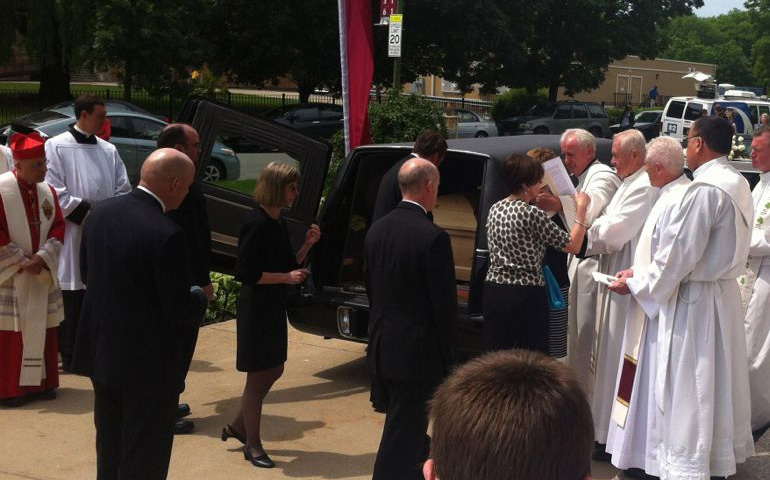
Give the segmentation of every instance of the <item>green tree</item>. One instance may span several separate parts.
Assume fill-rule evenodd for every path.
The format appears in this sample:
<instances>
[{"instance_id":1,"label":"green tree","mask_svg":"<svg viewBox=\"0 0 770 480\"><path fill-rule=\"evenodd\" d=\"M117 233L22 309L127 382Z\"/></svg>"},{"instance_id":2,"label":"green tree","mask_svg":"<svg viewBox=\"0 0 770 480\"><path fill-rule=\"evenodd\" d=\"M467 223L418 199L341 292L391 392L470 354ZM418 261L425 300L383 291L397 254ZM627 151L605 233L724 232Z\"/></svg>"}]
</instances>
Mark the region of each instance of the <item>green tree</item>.
<instances>
[{"instance_id":1,"label":"green tree","mask_svg":"<svg viewBox=\"0 0 770 480\"><path fill-rule=\"evenodd\" d=\"M661 32L661 37L667 41L667 45L661 53L662 58L717 64L717 79L721 82L726 82L742 85L754 85L756 81L751 69L751 58L754 41L754 30L747 11L733 10L727 14L709 18L702 18L691 15L674 18Z\"/></svg>"},{"instance_id":2,"label":"green tree","mask_svg":"<svg viewBox=\"0 0 770 480\"><path fill-rule=\"evenodd\" d=\"M596 88L602 83L609 64L613 61L632 54L647 58L655 57L660 51L658 33L671 17L691 12L693 7L702 7L702 0L633 0L622 2L611 0L543 0L536 2L531 2L527 25L529 29L524 35L525 59L524 66L510 71L504 83L509 86L523 86L534 89L540 86L548 87L548 100L555 100L559 87L564 87L567 95Z\"/></svg>"},{"instance_id":3,"label":"green tree","mask_svg":"<svg viewBox=\"0 0 770 480\"><path fill-rule=\"evenodd\" d=\"M117 68L123 86L125 99L130 100L133 88L140 87L153 91L162 91L172 88L187 79L187 69L201 65L203 56L204 44L197 32L201 16L205 5L203 0L168 0L161 2L146 0L102 0L97 3L94 18L94 38L92 52L96 63L103 68Z\"/></svg>"},{"instance_id":4,"label":"green tree","mask_svg":"<svg viewBox=\"0 0 770 480\"><path fill-rule=\"evenodd\" d=\"M748 0L745 4L748 11L750 21L756 33L755 40L752 50L753 72L758 83L765 87L770 86L770 34L767 30L770 20L770 0Z\"/></svg>"},{"instance_id":5,"label":"green tree","mask_svg":"<svg viewBox=\"0 0 770 480\"><path fill-rule=\"evenodd\" d=\"M86 60L85 47L91 39L92 32L87 21L95 3L91 0L29 0L25 2L10 0L0 0L0 11L4 12L0 25L0 61L7 61L12 58L13 48L18 38L22 41L31 57L39 66L41 101L52 102L70 97L70 78L71 70L83 64Z\"/></svg>"},{"instance_id":6,"label":"green tree","mask_svg":"<svg viewBox=\"0 0 770 480\"><path fill-rule=\"evenodd\" d=\"M301 101L306 102L310 94L320 86L337 87L340 80L339 33L336 0L264 0L256 2L251 0L222 0L211 3L210 29L204 33L214 47L208 61L218 72L232 74L239 82L261 84L278 81L281 76L287 76L296 83Z\"/></svg>"}]
</instances>

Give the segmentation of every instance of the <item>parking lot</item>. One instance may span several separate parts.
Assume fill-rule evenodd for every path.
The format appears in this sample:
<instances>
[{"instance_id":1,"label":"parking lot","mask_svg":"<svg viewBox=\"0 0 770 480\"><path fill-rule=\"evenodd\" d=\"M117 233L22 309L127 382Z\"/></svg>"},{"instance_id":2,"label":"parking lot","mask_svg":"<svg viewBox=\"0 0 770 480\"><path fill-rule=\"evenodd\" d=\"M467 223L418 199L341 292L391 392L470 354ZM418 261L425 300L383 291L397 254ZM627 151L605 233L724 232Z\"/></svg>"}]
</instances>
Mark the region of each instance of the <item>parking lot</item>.
<instances>
[{"instance_id":1,"label":"parking lot","mask_svg":"<svg viewBox=\"0 0 770 480\"><path fill-rule=\"evenodd\" d=\"M194 433L175 438L169 478L176 480L259 478L264 479L370 479L384 417L372 411L368 403L369 389L363 345L307 335L289 328L289 359L284 377L279 380L266 400L263 421L263 443L278 466L274 470L256 469L243 459L238 443L232 439L223 444L219 438L222 427L233 417L239 406L244 376L235 370L235 321L230 321L203 327L182 402L190 403L197 429ZM62 375L58 400L32 402L18 409L0 409L0 449L3 453L0 465L0 480L75 480L95 478L94 428L92 415L93 397L88 379L71 375ZM770 479L770 443L765 436L758 447L759 454L739 469L738 480ZM594 463L593 479L611 479L618 473L608 465Z\"/></svg>"}]
</instances>

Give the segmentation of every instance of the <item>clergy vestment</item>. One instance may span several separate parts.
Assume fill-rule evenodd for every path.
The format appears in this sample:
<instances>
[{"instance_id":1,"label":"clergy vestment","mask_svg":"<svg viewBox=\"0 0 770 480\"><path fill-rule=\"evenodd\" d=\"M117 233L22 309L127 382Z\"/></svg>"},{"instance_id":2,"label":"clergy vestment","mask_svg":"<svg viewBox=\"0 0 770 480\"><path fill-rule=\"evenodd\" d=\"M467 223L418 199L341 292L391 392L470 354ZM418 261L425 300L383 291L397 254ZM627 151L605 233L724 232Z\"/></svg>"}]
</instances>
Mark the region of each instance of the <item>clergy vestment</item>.
<instances>
[{"instance_id":1,"label":"clergy vestment","mask_svg":"<svg viewBox=\"0 0 770 480\"><path fill-rule=\"evenodd\" d=\"M653 423L652 450L645 454L645 471L665 479L708 480L710 476L728 476L736 473L736 464L754 453L750 424L749 384L744 329L738 320L741 314L740 295L736 279L743 270L748 254L753 207L749 184L727 161L724 156L702 164L694 173L695 179L685 192L680 203L661 215L653 243L656 251L647 271L628 279L627 285L648 316L657 319L658 327L655 350L649 357L655 357L655 376L649 379L652 396L648 421Z\"/></svg>"},{"instance_id":2,"label":"clergy vestment","mask_svg":"<svg viewBox=\"0 0 770 480\"><path fill-rule=\"evenodd\" d=\"M13 170L13 156L12 152L10 148L4 145L0 145L0 174L9 171Z\"/></svg>"},{"instance_id":3,"label":"clergy vestment","mask_svg":"<svg viewBox=\"0 0 770 480\"><path fill-rule=\"evenodd\" d=\"M64 237L64 221L54 190L44 182L32 185L17 179L13 171L0 175L0 398L18 397L58 387L58 366L57 335L58 325L63 317L61 296L56 275L60 251ZM44 260L46 267L37 275L19 271L19 265L28 258L36 254Z\"/></svg>"},{"instance_id":4,"label":"clergy vestment","mask_svg":"<svg viewBox=\"0 0 770 480\"><path fill-rule=\"evenodd\" d=\"M568 347L567 362L574 371L578 380L589 398L591 398L592 386L590 364L590 358L595 335L596 299L598 289L592 275L598 268L598 258L584 258L571 257L569 270L570 278L568 324ZM585 222L589 227L601 214L612 198L620 184L620 179L610 167L595 160L578 178L579 182L576 189L587 193L591 199L586 213ZM560 196L562 207L561 217L568 231L572 229L575 222L576 205L573 196Z\"/></svg>"},{"instance_id":5,"label":"clergy vestment","mask_svg":"<svg viewBox=\"0 0 770 480\"><path fill-rule=\"evenodd\" d=\"M598 270L603 273L612 275L631 266L638 238L647 217L658 195L658 189L650 185L649 178L644 168L625 178L602 215L596 219L586 234L586 247L585 256L600 255ZM588 397L591 403L594 422L595 440L602 444L606 443L610 415L614 399L618 363L621 353L626 314L631 297L610 292L605 286L598 287L595 337L591 360L594 378L588 380L593 382L593 397Z\"/></svg>"},{"instance_id":6,"label":"clergy vestment","mask_svg":"<svg viewBox=\"0 0 770 480\"><path fill-rule=\"evenodd\" d=\"M610 420L606 451L612 454L612 464L621 469L638 468L647 470L647 452L654 452L656 435L652 431L655 412L648 409L653 406L651 382L655 375L655 350L657 338L657 318L647 317L633 296L625 296L630 298L624 327L623 351L629 350L638 352L630 399L625 406L626 410L621 413L613 411L613 419L623 415L623 425ZM661 229L657 228L661 216L671 217L669 210L677 206L690 182L684 174L662 187L659 196L646 220L634 254L633 265L634 276L643 276L656 250L652 245L653 241L658 241ZM624 358L621 354L617 360L618 379L616 385L620 383L621 368ZM641 315L642 324L638 330L634 329L635 315Z\"/></svg>"},{"instance_id":7,"label":"clergy vestment","mask_svg":"<svg viewBox=\"0 0 770 480\"><path fill-rule=\"evenodd\" d=\"M128 193L131 189L125 167L115 147L111 144L93 135L86 135L73 126L70 130L48 140L45 144L48 171L45 179L56 191L66 223L65 238L58 272L59 282L64 295L65 319L61 326L60 345L65 368L67 368L74 345L82 300L85 287L81 279L79 268L80 247L82 231L81 225L92 206L105 199Z\"/></svg>"},{"instance_id":8,"label":"clergy vestment","mask_svg":"<svg viewBox=\"0 0 770 480\"><path fill-rule=\"evenodd\" d=\"M760 181L752 192L755 216L753 220L749 257L746 267L746 273L738 279L746 312L744 324L746 332L746 344L749 367L749 376L751 396L752 429L757 430L770 423L770 229L767 224L770 220L770 171L760 174Z\"/></svg>"}]
</instances>

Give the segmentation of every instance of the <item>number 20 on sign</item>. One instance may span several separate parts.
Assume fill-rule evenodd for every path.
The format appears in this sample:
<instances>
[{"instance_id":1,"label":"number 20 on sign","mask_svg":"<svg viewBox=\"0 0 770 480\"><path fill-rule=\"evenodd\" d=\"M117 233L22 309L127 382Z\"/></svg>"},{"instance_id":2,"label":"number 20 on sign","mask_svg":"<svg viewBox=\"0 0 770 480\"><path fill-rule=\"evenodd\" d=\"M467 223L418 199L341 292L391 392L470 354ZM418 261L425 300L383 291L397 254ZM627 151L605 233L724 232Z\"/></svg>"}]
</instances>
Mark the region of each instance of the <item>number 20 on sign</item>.
<instances>
[{"instance_id":1,"label":"number 20 on sign","mask_svg":"<svg viewBox=\"0 0 770 480\"><path fill-rule=\"evenodd\" d=\"M388 57L401 57L402 27L403 15L390 15L388 39Z\"/></svg>"}]
</instances>

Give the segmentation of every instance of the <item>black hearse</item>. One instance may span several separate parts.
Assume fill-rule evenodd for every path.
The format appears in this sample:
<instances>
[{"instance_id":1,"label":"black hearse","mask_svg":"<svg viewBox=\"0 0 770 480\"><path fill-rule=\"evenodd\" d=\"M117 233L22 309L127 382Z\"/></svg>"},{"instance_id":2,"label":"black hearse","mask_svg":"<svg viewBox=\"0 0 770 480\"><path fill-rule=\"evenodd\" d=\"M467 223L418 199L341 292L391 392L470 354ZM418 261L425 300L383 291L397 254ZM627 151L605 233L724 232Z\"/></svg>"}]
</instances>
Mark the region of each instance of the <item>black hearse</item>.
<instances>
[{"instance_id":1,"label":"black hearse","mask_svg":"<svg viewBox=\"0 0 770 480\"><path fill-rule=\"evenodd\" d=\"M204 183L210 213L216 268L225 272L232 271L241 219L255 205L249 193L260 170L270 160L283 160L298 163L303 175L301 194L294 206L284 213L293 240L299 246L310 223L317 220L323 233L322 240L313 248L310 264L312 276L307 283L293 292L288 313L289 320L296 329L326 337L367 342L368 302L365 290L361 262L364 239L368 230L380 179L387 169L412 150L409 144L361 146L351 153L341 167L334 183L322 205L322 193L331 150L328 145L283 126L201 98L192 98L184 107L179 120L189 122L200 132L203 151L200 171L205 165L214 141L222 142L235 150L241 160L242 178L241 191L234 191L232 182ZM532 135L481 139L450 140L446 158L440 167L441 183L433 220L449 232L452 240L457 279L459 346L461 351L476 351L479 347L483 321L481 298L488 255L485 228L487 214L490 206L508 194L500 178L500 164L510 153L523 153L533 148L544 147L560 152L558 135ZM610 162L611 140L598 139L598 156L601 161ZM735 163L755 183L757 173L745 162Z\"/></svg>"}]
</instances>

